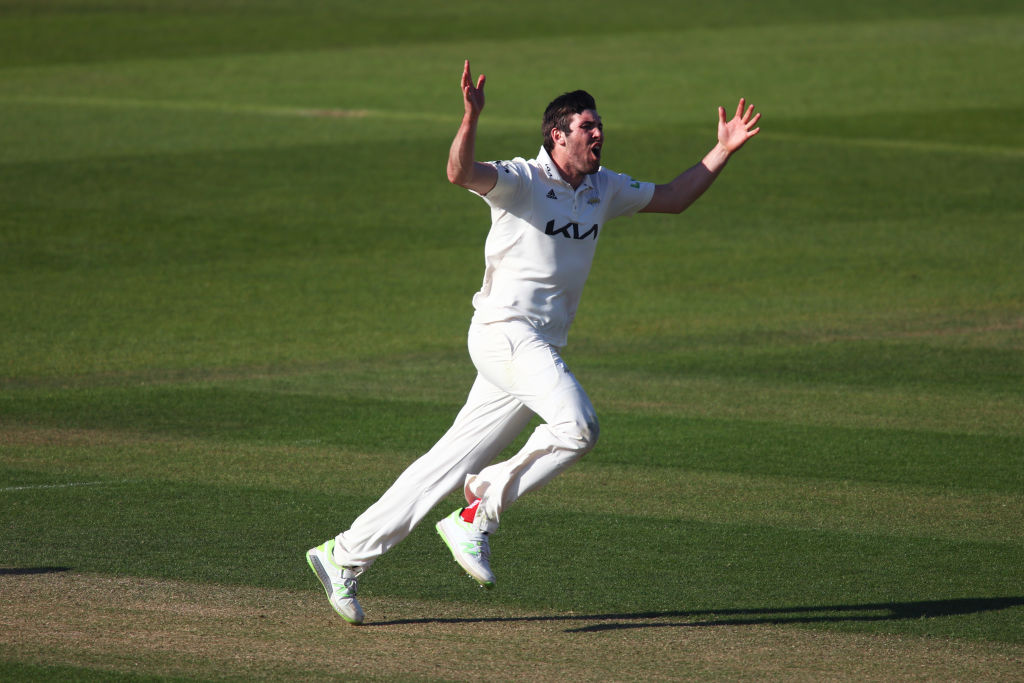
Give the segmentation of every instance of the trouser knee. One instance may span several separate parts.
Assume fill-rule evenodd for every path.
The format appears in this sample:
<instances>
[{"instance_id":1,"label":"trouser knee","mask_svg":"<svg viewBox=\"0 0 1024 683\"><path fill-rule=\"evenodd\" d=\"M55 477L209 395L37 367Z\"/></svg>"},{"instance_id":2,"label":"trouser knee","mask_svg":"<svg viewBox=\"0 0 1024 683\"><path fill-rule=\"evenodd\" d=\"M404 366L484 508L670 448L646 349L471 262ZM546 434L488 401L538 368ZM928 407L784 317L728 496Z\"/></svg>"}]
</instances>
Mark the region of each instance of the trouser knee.
<instances>
[{"instance_id":1,"label":"trouser knee","mask_svg":"<svg viewBox=\"0 0 1024 683\"><path fill-rule=\"evenodd\" d=\"M563 435L571 450L575 451L578 456L581 456L593 449L597 442L600 430L598 422L595 416L585 420L581 419L566 426Z\"/></svg>"}]
</instances>

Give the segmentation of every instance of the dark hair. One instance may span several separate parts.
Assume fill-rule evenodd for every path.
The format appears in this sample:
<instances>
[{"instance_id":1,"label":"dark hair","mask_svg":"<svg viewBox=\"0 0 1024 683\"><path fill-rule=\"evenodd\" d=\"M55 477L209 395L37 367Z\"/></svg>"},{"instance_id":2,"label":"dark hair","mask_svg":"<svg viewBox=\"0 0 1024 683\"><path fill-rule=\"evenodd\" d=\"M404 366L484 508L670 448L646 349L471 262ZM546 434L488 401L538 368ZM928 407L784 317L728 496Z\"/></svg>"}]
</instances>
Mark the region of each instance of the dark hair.
<instances>
[{"instance_id":1,"label":"dark hair","mask_svg":"<svg viewBox=\"0 0 1024 683\"><path fill-rule=\"evenodd\" d=\"M596 104L594 98L584 90L577 90L572 92L565 93L554 100L548 105L544 113L542 126L543 144L545 149L550 153L553 149L554 143L551 135L552 130L556 127L566 133L570 131L570 122L573 116L588 110L596 110Z\"/></svg>"}]
</instances>

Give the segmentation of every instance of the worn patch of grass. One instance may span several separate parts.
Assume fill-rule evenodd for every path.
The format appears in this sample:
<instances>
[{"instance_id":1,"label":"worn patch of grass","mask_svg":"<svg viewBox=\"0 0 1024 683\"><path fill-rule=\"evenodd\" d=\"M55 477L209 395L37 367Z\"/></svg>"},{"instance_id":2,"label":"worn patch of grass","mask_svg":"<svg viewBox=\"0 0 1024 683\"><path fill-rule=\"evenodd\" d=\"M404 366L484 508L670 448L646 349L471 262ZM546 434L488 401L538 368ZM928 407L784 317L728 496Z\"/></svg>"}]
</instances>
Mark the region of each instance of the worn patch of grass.
<instances>
[{"instance_id":1,"label":"worn patch of grass","mask_svg":"<svg viewBox=\"0 0 1024 683\"><path fill-rule=\"evenodd\" d=\"M215 679L228 675L250 679L294 680L341 674L352 680L477 680L480 641L503 643L488 655L488 665L505 680L539 680L569 676L576 680L680 680L818 680L828 678L867 680L919 679L938 680L982 678L995 681L1016 680L1021 646L927 638L820 632L772 622L786 615L743 611L607 614L391 598L367 599L377 618L361 628L340 628L322 597L311 592L245 588L52 571L35 574L3 575L7 606L0 617L5 639L0 645L0 657L28 662L6 671L37 673L133 672L141 668L162 676ZM913 619L913 605L905 616L895 605L863 608L885 619ZM77 600L55 602L49 610L36 609L55 592L73 592ZM916 608L924 615L944 607L923 604ZM815 617L815 613L795 611L796 620ZM999 601L990 602L987 609L1000 609Z\"/></svg>"}]
</instances>

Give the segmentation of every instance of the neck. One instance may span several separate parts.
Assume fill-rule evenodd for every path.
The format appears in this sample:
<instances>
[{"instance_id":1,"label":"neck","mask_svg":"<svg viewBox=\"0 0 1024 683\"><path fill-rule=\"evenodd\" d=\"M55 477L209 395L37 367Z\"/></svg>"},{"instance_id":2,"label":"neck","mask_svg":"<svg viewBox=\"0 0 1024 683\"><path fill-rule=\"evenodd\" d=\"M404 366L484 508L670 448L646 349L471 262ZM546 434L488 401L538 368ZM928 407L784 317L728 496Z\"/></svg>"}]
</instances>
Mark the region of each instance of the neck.
<instances>
[{"instance_id":1,"label":"neck","mask_svg":"<svg viewBox=\"0 0 1024 683\"><path fill-rule=\"evenodd\" d=\"M562 177L573 189L577 189L582 183L585 177L585 174L579 173L572 173L567 170L561 165L555 162L558 169Z\"/></svg>"},{"instance_id":2,"label":"neck","mask_svg":"<svg viewBox=\"0 0 1024 683\"><path fill-rule=\"evenodd\" d=\"M582 183L585 177L584 173L575 173L569 170L565 164L563 159L559 159L557 154L552 154L551 159L557 169L563 180L569 184L573 189L577 189Z\"/></svg>"}]
</instances>

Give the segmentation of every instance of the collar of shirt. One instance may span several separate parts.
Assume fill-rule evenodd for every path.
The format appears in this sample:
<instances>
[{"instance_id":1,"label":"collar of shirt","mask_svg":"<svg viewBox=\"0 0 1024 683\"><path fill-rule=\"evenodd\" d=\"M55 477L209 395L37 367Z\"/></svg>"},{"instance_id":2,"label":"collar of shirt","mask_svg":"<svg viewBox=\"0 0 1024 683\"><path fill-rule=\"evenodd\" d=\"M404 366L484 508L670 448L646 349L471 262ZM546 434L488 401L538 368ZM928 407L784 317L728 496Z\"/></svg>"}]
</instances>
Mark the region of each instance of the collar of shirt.
<instances>
[{"instance_id":1,"label":"collar of shirt","mask_svg":"<svg viewBox=\"0 0 1024 683\"><path fill-rule=\"evenodd\" d=\"M537 156L537 161L547 177L570 188L571 186L561 175L557 167L551 158L547 150L542 146ZM588 174L584 179L580 186L573 191L578 192L585 188L593 187L592 176L596 174Z\"/></svg>"}]
</instances>

